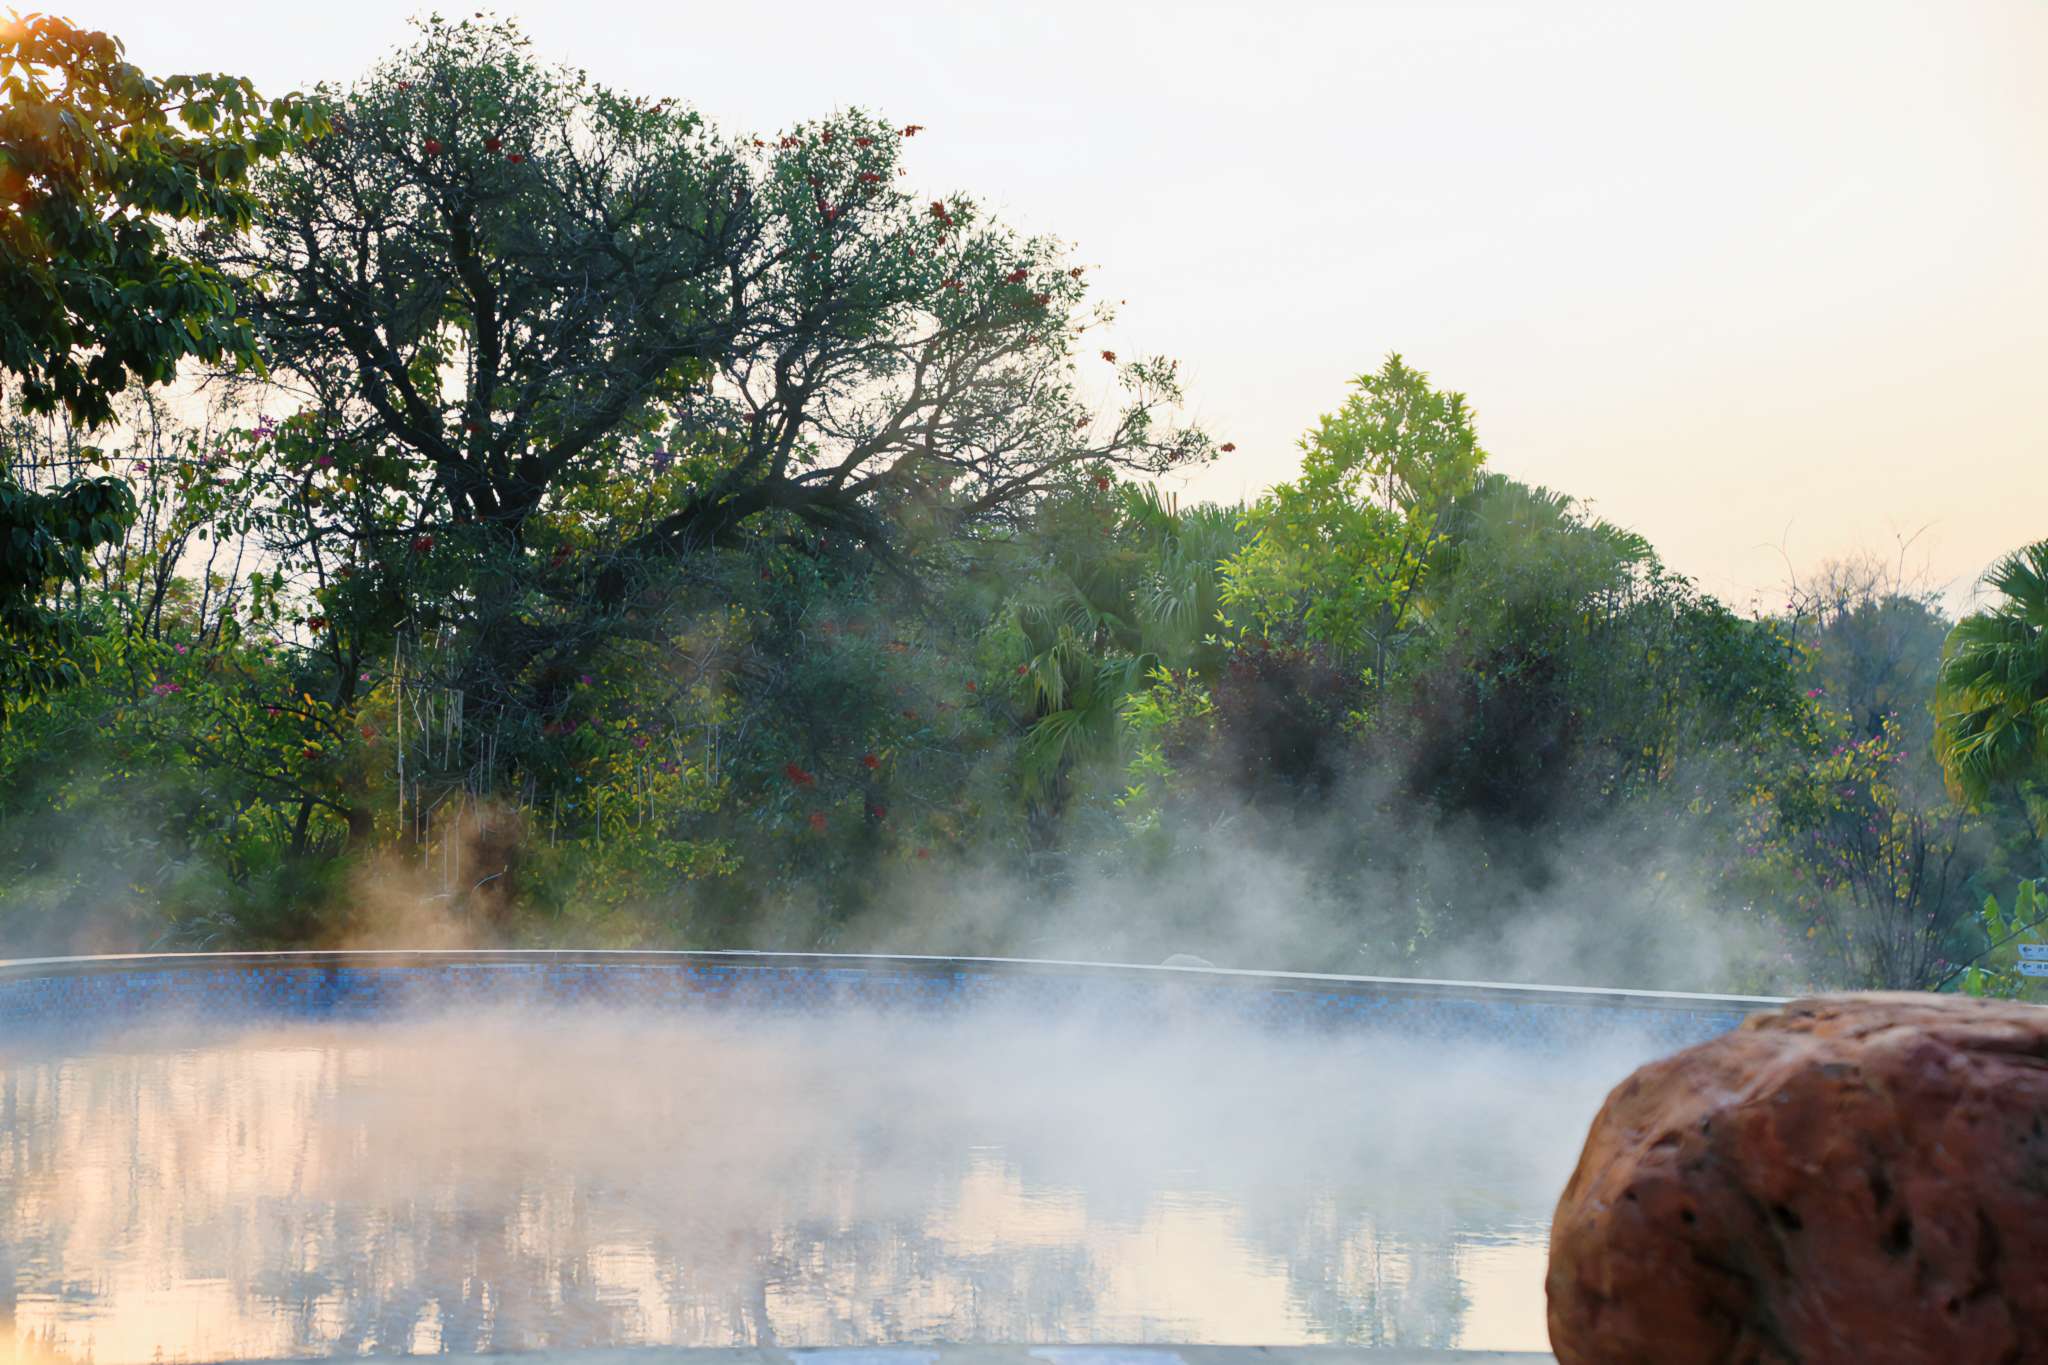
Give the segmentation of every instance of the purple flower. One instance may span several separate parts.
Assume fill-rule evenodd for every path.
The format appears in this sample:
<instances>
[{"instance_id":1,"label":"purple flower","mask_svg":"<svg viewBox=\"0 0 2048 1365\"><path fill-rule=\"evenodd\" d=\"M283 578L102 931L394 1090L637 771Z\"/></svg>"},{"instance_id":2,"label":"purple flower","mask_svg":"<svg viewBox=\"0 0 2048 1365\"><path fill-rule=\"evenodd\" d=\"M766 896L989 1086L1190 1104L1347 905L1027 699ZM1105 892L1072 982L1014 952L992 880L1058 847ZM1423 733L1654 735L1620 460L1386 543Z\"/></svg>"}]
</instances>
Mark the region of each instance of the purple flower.
<instances>
[{"instance_id":1,"label":"purple flower","mask_svg":"<svg viewBox=\"0 0 2048 1365\"><path fill-rule=\"evenodd\" d=\"M277 429L277 424L269 415L259 416L254 429L255 435L260 439L268 439L274 435Z\"/></svg>"},{"instance_id":2,"label":"purple flower","mask_svg":"<svg viewBox=\"0 0 2048 1365\"><path fill-rule=\"evenodd\" d=\"M588 674L583 674L579 676L579 684L583 686L592 686L595 680L593 676Z\"/></svg>"}]
</instances>

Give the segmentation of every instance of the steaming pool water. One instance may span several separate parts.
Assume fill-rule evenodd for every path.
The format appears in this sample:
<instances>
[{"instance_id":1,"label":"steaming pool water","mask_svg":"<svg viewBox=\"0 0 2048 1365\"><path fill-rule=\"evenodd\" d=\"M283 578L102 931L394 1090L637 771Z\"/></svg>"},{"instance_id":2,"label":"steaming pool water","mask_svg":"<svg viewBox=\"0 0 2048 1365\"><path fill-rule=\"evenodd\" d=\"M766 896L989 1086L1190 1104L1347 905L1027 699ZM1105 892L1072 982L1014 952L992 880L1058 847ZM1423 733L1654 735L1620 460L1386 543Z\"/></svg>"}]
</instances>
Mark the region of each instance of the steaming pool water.
<instances>
[{"instance_id":1,"label":"steaming pool water","mask_svg":"<svg viewBox=\"0 0 2048 1365\"><path fill-rule=\"evenodd\" d=\"M1605 1090L1671 1039L1611 1024L1562 1053L1470 1028L1455 1042L1387 1027L1293 1028L1147 977L1142 1009L1105 1007L1131 991L1009 993L932 1010L866 984L805 1007L651 1003L628 992L417 989L361 1008L331 965L294 987L236 987L239 1009L137 977L88 981L103 1019L89 1031L0 1024L0 1359L32 1344L38 1359L125 1362L636 1345L807 1347L922 1342L1354 1344L1544 1350L1543 1262L1550 1210Z\"/></svg>"}]
</instances>

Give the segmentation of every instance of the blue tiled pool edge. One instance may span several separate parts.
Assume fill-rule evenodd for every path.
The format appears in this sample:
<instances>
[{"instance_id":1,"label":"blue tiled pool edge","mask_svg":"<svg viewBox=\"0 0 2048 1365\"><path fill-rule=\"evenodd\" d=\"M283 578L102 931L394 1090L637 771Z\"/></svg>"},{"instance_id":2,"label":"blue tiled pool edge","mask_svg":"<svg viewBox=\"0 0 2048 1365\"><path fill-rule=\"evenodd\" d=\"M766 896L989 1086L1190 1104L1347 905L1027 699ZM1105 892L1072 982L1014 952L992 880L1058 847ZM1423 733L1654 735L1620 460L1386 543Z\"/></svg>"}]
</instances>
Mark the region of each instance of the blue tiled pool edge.
<instances>
[{"instance_id":1,"label":"blue tiled pool edge","mask_svg":"<svg viewBox=\"0 0 2048 1365\"><path fill-rule=\"evenodd\" d=\"M407 1007L526 1002L651 1007L769 1008L779 1012L818 1013L849 1006L938 1013L985 1005L1066 1013L1085 1009L1171 1011L1285 1027L1378 1030L1418 1039L1562 1048L1627 1034L1675 1049L1707 1040L1736 1027L1747 1014L1785 1003L1772 998L1348 976L1005 959L784 953L596 950L362 950L266 953L124 955L0 961L0 1034L56 1029L68 1033L166 1011L208 1019L260 1016L363 1018Z\"/></svg>"}]
</instances>

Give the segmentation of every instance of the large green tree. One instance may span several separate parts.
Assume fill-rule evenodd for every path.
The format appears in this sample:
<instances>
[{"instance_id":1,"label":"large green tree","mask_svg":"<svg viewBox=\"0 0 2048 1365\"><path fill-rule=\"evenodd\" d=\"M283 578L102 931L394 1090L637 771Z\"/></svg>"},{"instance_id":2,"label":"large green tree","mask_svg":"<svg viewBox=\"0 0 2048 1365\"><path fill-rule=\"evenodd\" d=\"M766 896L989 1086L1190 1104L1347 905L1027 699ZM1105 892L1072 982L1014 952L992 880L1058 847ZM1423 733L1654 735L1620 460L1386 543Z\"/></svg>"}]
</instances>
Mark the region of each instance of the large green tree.
<instances>
[{"instance_id":1,"label":"large green tree","mask_svg":"<svg viewBox=\"0 0 2048 1365\"><path fill-rule=\"evenodd\" d=\"M665 594L707 550L852 548L907 573L936 534L1016 519L1035 498L1114 466L1156 471L1207 455L1206 438L1160 419L1178 393L1170 364L1148 360L1114 367L1127 401L1099 417L1075 371L1076 334L1093 323L1082 276L1051 240L1026 238L990 222L965 197L916 198L901 185L903 148L916 131L852 112L768 138L723 136L680 104L631 97L538 61L512 26L433 20L415 43L333 100L337 133L297 150L264 174L256 236L224 245L214 260L250 284L250 310L276 370L303 402L273 455L308 524L285 549L318 551L332 574L350 568L361 612L328 612L332 628L385 632L424 621L403 594L370 591L429 559L447 588L430 629L470 640L450 676L477 715L553 715L605 640L659 637Z\"/></svg>"},{"instance_id":2,"label":"large green tree","mask_svg":"<svg viewBox=\"0 0 2048 1365\"><path fill-rule=\"evenodd\" d=\"M1455 499L1470 488L1485 460L1464 395L1432 388L1426 375L1392 354L1378 371L1357 377L1347 401L1302 438L1302 474L1264 496L1247 519L1255 535L1226 566L1222 599L1269 637L1309 641L1363 659L1379 685L1387 678L1392 648L1410 625L1440 524Z\"/></svg>"}]
</instances>

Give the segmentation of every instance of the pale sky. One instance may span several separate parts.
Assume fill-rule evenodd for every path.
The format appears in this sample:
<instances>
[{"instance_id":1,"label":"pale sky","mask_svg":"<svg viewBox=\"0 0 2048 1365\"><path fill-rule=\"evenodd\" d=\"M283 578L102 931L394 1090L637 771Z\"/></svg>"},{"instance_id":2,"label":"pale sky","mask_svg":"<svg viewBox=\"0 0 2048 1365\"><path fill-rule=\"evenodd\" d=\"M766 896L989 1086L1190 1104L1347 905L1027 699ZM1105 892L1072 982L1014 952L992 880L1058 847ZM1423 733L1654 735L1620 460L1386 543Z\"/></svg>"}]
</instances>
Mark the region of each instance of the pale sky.
<instances>
[{"instance_id":1,"label":"pale sky","mask_svg":"<svg viewBox=\"0 0 2048 1365\"><path fill-rule=\"evenodd\" d=\"M1109 346L1180 356L1196 415L1239 452L1189 482L1186 496L1235 500L1291 473L1298 434L1390 349L1471 398L1496 469L1574 494L1651 538L1671 565L1737 607L1780 602L1787 572L1919 532L1909 564L1960 595L1994 556L2048 532L2048 0L1780 0L1776 3L1166 4L637 3L632 0L510 0L541 52L636 93L687 98L728 132L760 131L856 104L929 128L911 147L912 184L934 195L965 190L1018 226L1067 238L1109 298L1128 300ZM146 70L233 70L271 91L353 76L407 37L411 0L330 2L103 0L51 9L121 36Z\"/></svg>"}]
</instances>

